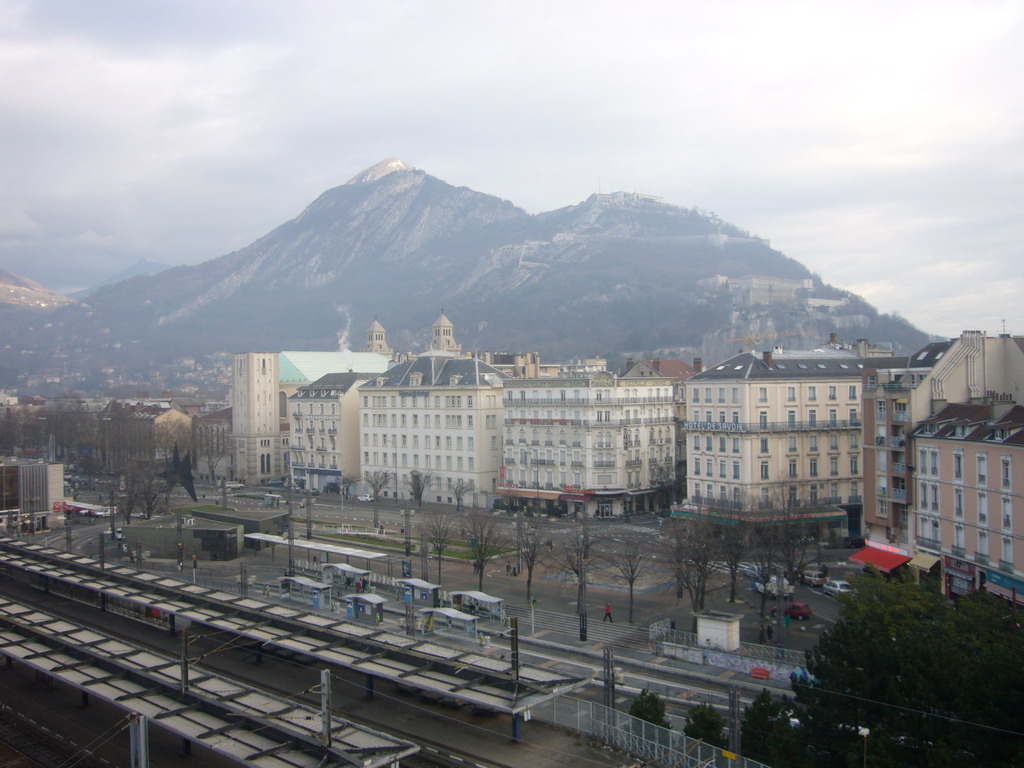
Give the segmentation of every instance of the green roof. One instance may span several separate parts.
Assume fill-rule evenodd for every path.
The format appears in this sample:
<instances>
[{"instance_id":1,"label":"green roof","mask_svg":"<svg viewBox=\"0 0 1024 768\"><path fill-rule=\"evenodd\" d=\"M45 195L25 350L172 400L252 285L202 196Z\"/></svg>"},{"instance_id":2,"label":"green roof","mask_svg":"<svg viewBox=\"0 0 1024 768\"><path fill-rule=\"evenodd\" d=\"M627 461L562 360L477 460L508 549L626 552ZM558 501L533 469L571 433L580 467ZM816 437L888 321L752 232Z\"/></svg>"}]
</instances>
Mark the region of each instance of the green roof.
<instances>
[{"instance_id":1,"label":"green roof","mask_svg":"<svg viewBox=\"0 0 1024 768\"><path fill-rule=\"evenodd\" d=\"M279 376L282 383L312 382L328 374L334 373L355 372L372 374L381 373L388 369L389 363L387 356L376 353L346 351L329 352L311 351L287 351L279 353Z\"/></svg>"}]
</instances>

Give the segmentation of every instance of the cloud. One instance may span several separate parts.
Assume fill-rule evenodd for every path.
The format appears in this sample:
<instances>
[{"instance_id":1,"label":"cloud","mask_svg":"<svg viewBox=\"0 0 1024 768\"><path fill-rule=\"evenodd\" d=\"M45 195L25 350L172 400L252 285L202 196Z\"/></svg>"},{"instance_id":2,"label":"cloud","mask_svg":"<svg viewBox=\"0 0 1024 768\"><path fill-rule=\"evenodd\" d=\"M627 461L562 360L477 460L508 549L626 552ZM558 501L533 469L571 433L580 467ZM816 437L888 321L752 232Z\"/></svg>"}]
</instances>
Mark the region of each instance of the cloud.
<instances>
[{"instance_id":1,"label":"cloud","mask_svg":"<svg viewBox=\"0 0 1024 768\"><path fill-rule=\"evenodd\" d=\"M668 203L699 206L756 233L838 286L863 291L885 311L899 311L928 330L950 335L1005 314L1011 329L1024 330L1024 312L996 283L1012 284L1020 274L1022 175L1021 4L815 3L567 2L554 5L502 2L388 3L152 2L39 3L0 1L0 250L5 266L56 288L86 285L141 258L193 264L245 245L297 213L321 192L392 154L447 181L498 195L534 212L574 204L596 190L635 189L662 195ZM962 262L986 268L960 272L951 267Z\"/></svg>"}]
</instances>

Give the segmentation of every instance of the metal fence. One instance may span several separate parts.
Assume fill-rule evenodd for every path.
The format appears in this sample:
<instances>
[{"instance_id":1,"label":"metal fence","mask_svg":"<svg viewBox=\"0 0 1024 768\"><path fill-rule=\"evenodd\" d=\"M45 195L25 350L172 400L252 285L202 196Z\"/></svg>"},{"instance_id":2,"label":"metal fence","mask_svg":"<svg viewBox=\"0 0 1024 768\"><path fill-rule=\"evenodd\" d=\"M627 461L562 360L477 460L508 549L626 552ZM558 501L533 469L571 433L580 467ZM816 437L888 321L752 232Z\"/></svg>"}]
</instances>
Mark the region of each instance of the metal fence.
<instances>
[{"instance_id":1,"label":"metal fence","mask_svg":"<svg viewBox=\"0 0 1024 768\"><path fill-rule=\"evenodd\" d=\"M741 642L738 651L732 652L739 656L765 661L775 662L801 668L806 667L806 656L804 652L767 645ZM697 634L689 631L671 629L667 620L650 625L650 636L656 647L658 643L667 643L692 648L696 650L708 650L700 645Z\"/></svg>"},{"instance_id":2,"label":"metal fence","mask_svg":"<svg viewBox=\"0 0 1024 768\"><path fill-rule=\"evenodd\" d=\"M672 730L655 725L597 703L585 701L567 696L561 696L546 701L532 710L532 718L580 732L614 746L645 762L649 766L669 768L769 768L762 763L745 758L728 756L720 749Z\"/></svg>"}]
</instances>

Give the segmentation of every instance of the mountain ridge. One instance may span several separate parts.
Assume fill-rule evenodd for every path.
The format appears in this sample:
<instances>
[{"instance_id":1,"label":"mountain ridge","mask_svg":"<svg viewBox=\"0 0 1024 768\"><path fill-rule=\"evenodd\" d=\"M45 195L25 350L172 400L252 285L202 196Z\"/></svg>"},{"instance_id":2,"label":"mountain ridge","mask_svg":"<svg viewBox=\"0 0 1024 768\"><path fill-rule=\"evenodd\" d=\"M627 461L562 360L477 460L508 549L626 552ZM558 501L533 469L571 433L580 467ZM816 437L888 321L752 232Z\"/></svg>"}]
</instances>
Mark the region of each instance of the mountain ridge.
<instances>
[{"instance_id":1,"label":"mountain ridge","mask_svg":"<svg viewBox=\"0 0 1024 768\"><path fill-rule=\"evenodd\" d=\"M392 157L353 176L347 183L325 191L297 214L245 247L197 265L179 267L99 288L86 302L48 311L44 328L34 327L31 337L40 360L55 350L75 358L150 361L157 357L261 349L329 349L345 336L359 338L375 316L388 330L389 343L398 350L418 349L442 305L454 322L462 348L539 351L550 359L578 354L634 355L662 351L702 356L709 361L734 352L730 338L783 333L797 343L819 345L832 330L910 349L928 338L903 320L882 315L860 298L826 285L798 262L771 248L768 242L698 210L668 205L653 197L631 193L594 194L577 204L532 215L507 200L445 182ZM791 301L760 304L744 300L736 280L749 274L802 285ZM12 323L0 340L16 338L18 323Z\"/></svg>"}]
</instances>

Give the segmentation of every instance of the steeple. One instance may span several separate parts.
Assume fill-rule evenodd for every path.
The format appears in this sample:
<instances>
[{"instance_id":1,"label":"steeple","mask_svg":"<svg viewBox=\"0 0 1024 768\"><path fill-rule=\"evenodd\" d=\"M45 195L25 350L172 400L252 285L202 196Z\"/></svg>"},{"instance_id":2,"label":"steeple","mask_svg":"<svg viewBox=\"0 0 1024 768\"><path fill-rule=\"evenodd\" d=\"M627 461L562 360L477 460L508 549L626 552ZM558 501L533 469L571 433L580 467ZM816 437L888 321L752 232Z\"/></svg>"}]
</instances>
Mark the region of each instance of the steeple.
<instances>
[{"instance_id":1,"label":"steeple","mask_svg":"<svg viewBox=\"0 0 1024 768\"><path fill-rule=\"evenodd\" d=\"M385 355L390 358L392 355L392 351L388 345L386 339L386 329L375 319L368 329L367 336L367 343L365 351Z\"/></svg>"},{"instance_id":2,"label":"steeple","mask_svg":"<svg viewBox=\"0 0 1024 768\"><path fill-rule=\"evenodd\" d=\"M432 338L430 346L431 351L446 352L457 356L461 351L461 346L456 343L453 332L454 327L450 320L447 318L442 310L441 314L432 326Z\"/></svg>"}]
</instances>

